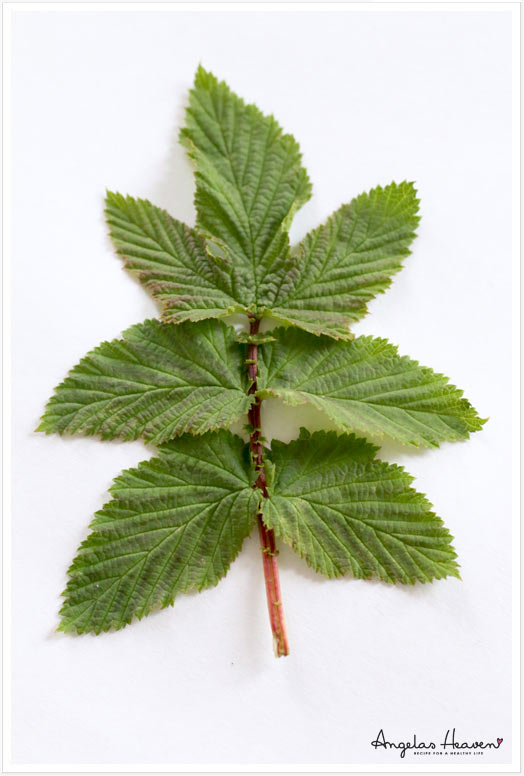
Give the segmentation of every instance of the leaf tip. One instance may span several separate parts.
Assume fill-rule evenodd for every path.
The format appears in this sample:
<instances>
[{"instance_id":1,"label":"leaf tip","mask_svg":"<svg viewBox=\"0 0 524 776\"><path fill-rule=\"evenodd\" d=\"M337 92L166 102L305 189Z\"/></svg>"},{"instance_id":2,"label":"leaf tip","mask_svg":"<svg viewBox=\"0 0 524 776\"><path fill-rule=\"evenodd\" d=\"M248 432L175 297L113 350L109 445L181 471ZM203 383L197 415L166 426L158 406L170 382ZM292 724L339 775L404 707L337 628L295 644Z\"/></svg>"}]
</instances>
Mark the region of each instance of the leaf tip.
<instances>
[{"instance_id":1,"label":"leaf tip","mask_svg":"<svg viewBox=\"0 0 524 776\"><path fill-rule=\"evenodd\" d=\"M115 204L124 197L119 192L113 191L106 187L105 192L105 201L106 205Z\"/></svg>"},{"instance_id":2,"label":"leaf tip","mask_svg":"<svg viewBox=\"0 0 524 776\"><path fill-rule=\"evenodd\" d=\"M61 433L53 422L52 418L47 417L44 415L40 420L39 424L34 430L35 433L44 433L48 435L55 433Z\"/></svg>"},{"instance_id":3,"label":"leaf tip","mask_svg":"<svg viewBox=\"0 0 524 776\"><path fill-rule=\"evenodd\" d=\"M72 622L67 619L66 615L62 615L59 623L54 632L61 633L70 633L75 631L75 628Z\"/></svg>"},{"instance_id":4,"label":"leaf tip","mask_svg":"<svg viewBox=\"0 0 524 776\"><path fill-rule=\"evenodd\" d=\"M218 85L218 81L211 71L206 70L200 62L195 73L194 84L194 88L202 88L207 90Z\"/></svg>"}]
</instances>

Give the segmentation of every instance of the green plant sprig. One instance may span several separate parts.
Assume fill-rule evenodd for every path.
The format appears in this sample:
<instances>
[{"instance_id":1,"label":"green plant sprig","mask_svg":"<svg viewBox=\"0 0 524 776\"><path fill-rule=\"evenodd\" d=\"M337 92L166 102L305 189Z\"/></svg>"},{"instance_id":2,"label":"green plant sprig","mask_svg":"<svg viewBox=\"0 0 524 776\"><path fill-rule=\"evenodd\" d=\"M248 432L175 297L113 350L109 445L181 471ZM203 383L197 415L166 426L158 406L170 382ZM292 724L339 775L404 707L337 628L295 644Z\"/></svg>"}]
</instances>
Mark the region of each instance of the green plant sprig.
<instances>
[{"instance_id":1,"label":"green plant sprig","mask_svg":"<svg viewBox=\"0 0 524 776\"><path fill-rule=\"evenodd\" d=\"M107 192L106 215L115 249L161 307L161 320L149 320L128 329L120 339L102 343L76 365L50 398L38 430L48 433L97 435L104 439L142 439L157 446L158 455L117 476L110 490L111 500L96 514L70 568L59 629L80 634L118 629L160 607L171 606L179 593L213 587L227 572L247 536L258 525L270 621L276 656L289 654L279 578L277 539L289 544L318 572L332 578L343 575L409 584L460 575L451 536L424 496L411 487L413 478L400 467L375 458L378 448L362 437L388 437L416 447L438 447L442 441L464 440L485 422L448 379L402 354L385 339L353 335L349 327L366 313L368 301L386 290L409 253L419 219L417 191L409 181L379 186L345 204L294 247L289 244L289 228L295 212L311 197L311 186L296 141L253 105L248 105L210 73L198 67L181 138L195 166L197 222L193 229L146 201ZM288 405L309 404L322 411L338 431L310 433L302 428L299 438L287 444L274 440L269 447L262 435L261 404L266 397L278 397ZM246 315L250 332L239 333L220 320L236 312ZM249 443L226 429L247 414ZM263 318L282 324L268 334L259 331Z\"/></svg>"}]
</instances>

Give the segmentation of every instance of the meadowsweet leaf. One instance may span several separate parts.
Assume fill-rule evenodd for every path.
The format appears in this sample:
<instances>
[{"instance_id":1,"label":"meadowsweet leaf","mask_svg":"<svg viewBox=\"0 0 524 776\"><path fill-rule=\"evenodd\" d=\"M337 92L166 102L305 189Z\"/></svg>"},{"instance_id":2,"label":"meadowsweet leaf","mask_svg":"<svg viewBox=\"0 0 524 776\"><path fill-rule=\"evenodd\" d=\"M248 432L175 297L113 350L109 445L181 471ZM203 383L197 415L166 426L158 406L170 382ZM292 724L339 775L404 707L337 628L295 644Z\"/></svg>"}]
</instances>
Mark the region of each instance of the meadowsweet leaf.
<instances>
[{"instance_id":1,"label":"meadowsweet leaf","mask_svg":"<svg viewBox=\"0 0 524 776\"><path fill-rule=\"evenodd\" d=\"M125 266L136 276L159 303L170 310L169 318L172 323L179 323L186 320L198 321L207 318L222 317L232 313L241 312L245 309L233 296L231 275L219 260L215 259L208 253L205 242L199 234L148 201L108 192L106 199L106 215L111 237L119 254L124 258Z\"/></svg>"},{"instance_id":2,"label":"meadowsweet leaf","mask_svg":"<svg viewBox=\"0 0 524 776\"><path fill-rule=\"evenodd\" d=\"M288 231L294 212L311 197L311 187L306 171L301 165L301 156L298 145L292 136L284 133L273 117L263 115L255 105L247 105L221 81L199 66L190 95L185 127L181 133L181 140L186 146L196 168L196 190L197 226L209 240L209 249L228 260L234 279L234 289L245 306L254 311L271 306L291 280Z\"/></svg>"},{"instance_id":3,"label":"meadowsweet leaf","mask_svg":"<svg viewBox=\"0 0 524 776\"><path fill-rule=\"evenodd\" d=\"M308 402L321 410L343 431L352 431L379 438L386 435L405 444L420 446L438 446L440 442L461 440L480 429L484 421L456 387L449 384L447 377L436 373L405 356L399 356L396 347L384 339L363 336L347 342L312 335L294 328L272 330L278 342L265 344L261 349L259 390L261 398L275 396L292 405Z\"/></svg>"},{"instance_id":4,"label":"meadowsweet leaf","mask_svg":"<svg viewBox=\"0 0 524 776\"><path fill-rule=\"evenodd\" d=\"M215 585L224 576L254 524L257 511L258 494L251 486L254 477L246 446L240 438L222 430L199 437L184 436L159 448L159 456L126 471L115 479L110 491L112 498L95 517L91 525L92 532L81 545L69 571L60 630L97 633L123 627L135 617L140 619L155 609L171 605L179 593L202 590Z\"/></svg>"},{"instance_id":5,"label":"meadowsweet leaf","mask_svg":"<svg viewBox=\"0 0 524 776\"><path fill-rule=\"evenodd\" d=\"M459 576L450 534L441 521L431 510L431 506L424 496L409 486L414 479L400 467L375 459L376 448L353 435L338 436L334 433L317 432L311 435L303 430L299 439L287 444L273 440L270 456L274 469L274 478L270 484L269 500L263 499L264 521L280 537L289 544L317 571L328 577L350 574L359 578L377 577L383 581L407 583L426 582L449 576Z\"/></svg>"},{"instance_id":6,"label":"meadowsweet leaf","mask_svg":"<svg viewBox=\"0 0 524 776\"><path fill-rule=\"evenodd\" d=\"M241 347L236 343L234 330L217 321L206 321L196 324L163 324L155 319L128 328L119 339L103 343L88 354L56 389L46 408L39 430L49 433L99 435L104 439L120 438L130 440L140 437L158 444L184 432L200 434L215 428L226 427L249 409L253 399L247 395L248 380Z\"/></svg>"},{"instance_id":7,"label":"meadowsweet leaf","mask_svg":"<svg viewBox=\"0 0 524 776\"><path fill-rule=\"evenodd\" d=\"M348 327L367 313L367 301L389 288L392 276L401 269L403 259L410 254L409 247L414 237L419 218L417 214L419 202L413 183L404 182L374 189L357 197L336 211L325 224L311 231L293 251L293 258L300 271L296 276L295 283L285 299L280 298L270 312L271 316L315 333L347 339L352 337Z\"/></svg>"}]
</instances>

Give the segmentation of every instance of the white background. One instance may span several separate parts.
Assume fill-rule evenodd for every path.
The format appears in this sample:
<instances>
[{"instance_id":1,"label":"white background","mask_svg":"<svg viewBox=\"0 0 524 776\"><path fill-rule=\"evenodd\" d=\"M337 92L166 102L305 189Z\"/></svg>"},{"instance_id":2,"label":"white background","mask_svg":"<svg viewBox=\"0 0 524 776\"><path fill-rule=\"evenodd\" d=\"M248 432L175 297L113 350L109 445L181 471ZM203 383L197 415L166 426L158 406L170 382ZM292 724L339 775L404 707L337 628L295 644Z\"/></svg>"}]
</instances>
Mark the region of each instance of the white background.
<instances>
[{"instance_id":1,"label":"white background","mask_svg":"<svg viewBox=\"0 0 524 776\"><path fill-rule=\"evenodd\" d=\"M407 763L455 766L510 762L511 744L511 294L511 13L503 8L495 12L391 11L152 12L12 9L11 128L12 168L13 502L12 757L14 764L57 763ZM51 390L87 350L156 312L153 303L123 270L108 241L102 213L105 187L148 198L190 224L194 223L192 172L177 139L192 77L199 61L277 120L299 140L314 187L314 197L296 217L291 237L298 239L357 193L393 179L417 181L423 217L413 253L390 290L370 305L371 313L354 331L389 337L403 352L450 376L489 423L467 442L416 453L385 443L380 456L406 465L455 536L463 580L452 579L407 589L367 581L323 580L284 547L280 557L282 587L292 651L287 659L273 659L257 540L250 538L226 579L210 591L180 598L174 606L113 634L77 638L54 632L66 570L94 512L104 504L112 477L153 453L141 444L47 437L33 432ZM400 757L369 746L381 727L392 742L416 737L441 743L446 730L455 727L460 740L505 738L499 751L473 757ZM289 441L303 423L320 428L321 416L266 403L266 433Z\"/></svg>"}]
</instances>

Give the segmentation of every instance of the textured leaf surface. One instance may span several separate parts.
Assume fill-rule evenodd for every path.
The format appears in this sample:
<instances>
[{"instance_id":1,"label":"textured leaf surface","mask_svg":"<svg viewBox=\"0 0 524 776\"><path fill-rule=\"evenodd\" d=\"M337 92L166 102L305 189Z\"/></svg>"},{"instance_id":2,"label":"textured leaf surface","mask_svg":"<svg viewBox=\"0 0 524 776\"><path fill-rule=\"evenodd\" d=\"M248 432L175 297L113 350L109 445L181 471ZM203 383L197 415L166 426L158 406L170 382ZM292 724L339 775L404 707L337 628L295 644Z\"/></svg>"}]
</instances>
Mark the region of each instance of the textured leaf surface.
<instances>
[{"instance_id":1,"label":"textured leaf surface","mask_svg":"<svg viewBox=\"0 0 524 776\"><path fill-rule=\"evenodd\" d=\"M406 357L398 355L397 348L384 339L363 336L349 342L316 337L296 328L272 330L278 342L265 344L261 349L259 388L262 396L274 395L291 404L309 403L323 411L344 431L353 431L377 437L387 435L409 445L437 446L442 441L454 441L467 438L469 433L480 429L484 422L456 387L448 383L448 378Z\"/></svg>"},{"instance_id":2,"label":"textured leaf surface","mask_svg":"<svg viewBox=\"0 0 524 776\"><path fill-rule=\"evenodd\" d=\"M60 629L66 631L99 633L114 628L122 628L135 617L140 619L154 609L171 605L177 594L214 586L225 574L255 522L258 502L257 492L250 487L253 477L245 444L240 438L224 431L199 437L184 436L160 448L159 456L122 473L115 481L111 489L112 498L96 516L91 525L92 532L81 545L70 569Z\"/></svg>"},{"instance_id":3,"label":"textured leaf surface","mask_svg":"<svg viewBox=\"0 0 524 776\"><path fill-rule=\"evenodd\" d=\"M412 183L390 184L361 195L335 212L325 224L312 231L297 247L290 250L288 232L294 213L311 195L311 185L302 164L298 145L292 136L284 133L273 117L264 115L255 105L247 104L210 73L198 67L181 138L195 164L197 225L193 230L149 202L108 192L105 210L112 238L127 267L137 276L162 307L163 320L173 322L219 317L238 312L270 316L314 333L350 340L349 326L365 314L367 301L386 289L409 251L418 221L418 200Z\"/></svg>"},{"instance_id":4,"label":"textured leaf surface","mask_svg":"<svg viewBox=\"0 0 524 776\"><path fill-rule=\"evenodd\" d=\"M58 387L47 405L39 430L49 433L99 435L104 439L121 438L129 441L141 436L149 442L161 443L182 432L203 433L212 429L227 426L248 410L253 398L247 395L247 376L241 348L235 341L235 330L217 321L206 321L201 323L163 324L155 319L128 328L121 339L103 343L87 355Z\"/></svg>"},{"instance_id":5,"label":"textured leaf surface","mask_svg":"<svg viewBox=\"0 0 524 776\"><path fill-rule=\"evenodd\" d=\"M196 166L196 190L197 224L220 255L224 255L231 265L236 292L244 304L255 309L271 305L291 279L288 273L290 262L287 230L294 213L312 194L307 174L302 165L298 145L291 135L284 134L273 116L264 116L255 105L247 105L222 82L200 67L197 72L186 116L186 127L182 130L181 138Z\"/></svg>"},{"instance_id":6,"label":"textured leaf surface","mask_svg":"<svg viewBox=\"0 0 524 776\"><path fill-rule=\"evenodd\" d=\"M351 338L348 326L365 315L368 301L391 286L391 276L401 269L403 260L410 252L409 247L415 235L415 229L419 220L417 216L419 201L412 183L405 182L376 188L355 198L350 204L344 205L331 216L325 224L310 232L293 251L293 258L300 270L292 289L284 300L279 300L271 312L272 316L317 334L325 334L338 338Z\"/></svg>"},{"instance_id":7,"label":"textured leaf surface","mask_svg":"<svg viewBox=\"0 0 524 776\"><path fill-rule=\"evenodd\" d=\"M317 571L329 577L351 574L360 578L376 577L387 582L414 583L458 575L455 553L450 543L452 538L424 496L410 487L413 478L400 467L374 459L376 448L350 434L337 437L335 433L318 432L312 435L302 431L301 438L287 445L273 440L270 456L274 466L274 473L270 486L270 499L263 500L264 520L284 541L288 543Z\"/></svg>"},{"instance_id":8,"label":"textured leaf surface","mask_svg":"<svg viewBox=\"0 0 524 776\"><path fill-rule=\"evenodd\" d=\"M147 201L108 192L106 200L106 216L110 229L110 234L119 254L124 258L126 268L133 272L153 296L169 313L169 320L177 324L185 320L198 320L223 316L236 312L242 312L244 308L233 296L231 275L221 262L211 257L207 251L203 238L194 230L173 218L166 212Z\"/></svg>"}]
</instances>

